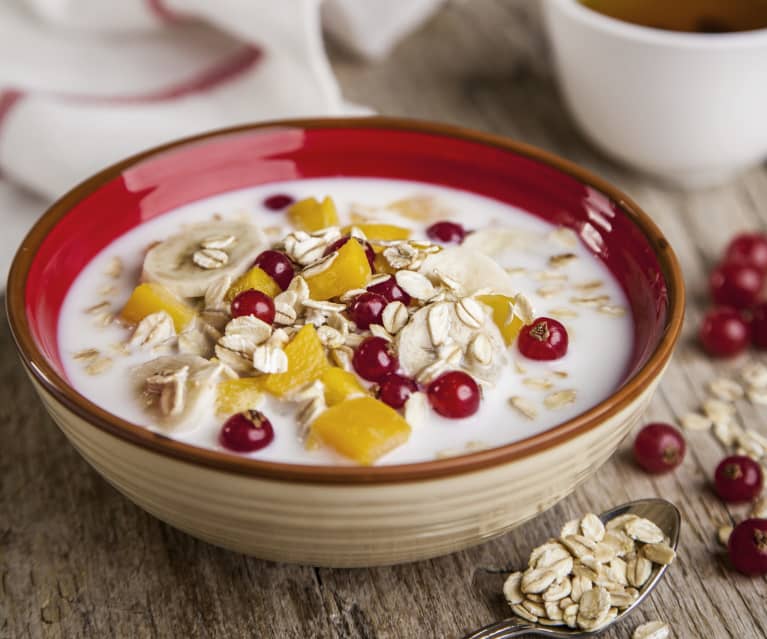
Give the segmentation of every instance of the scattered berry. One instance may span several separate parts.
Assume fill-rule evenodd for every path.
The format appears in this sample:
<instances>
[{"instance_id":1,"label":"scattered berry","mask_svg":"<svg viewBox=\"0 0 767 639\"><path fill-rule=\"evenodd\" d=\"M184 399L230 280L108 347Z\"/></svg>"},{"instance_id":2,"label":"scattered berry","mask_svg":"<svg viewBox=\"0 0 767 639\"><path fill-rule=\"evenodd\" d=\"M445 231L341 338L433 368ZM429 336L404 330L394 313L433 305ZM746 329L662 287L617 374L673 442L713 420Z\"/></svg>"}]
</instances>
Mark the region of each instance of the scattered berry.
<instances>
[{"instance_id":1,"label":"scattered berry","mask_svg":"<svg viewBox=\"0 0 767 639\"><path fill-rule=\"evenodd\" d=\"M292 263L288 257L283 253L273 250L266 250L259 255L254 262L254 266L258 266L275 280L282 290L287 289L294 276L294 268Z\"/></svg>"},{"instance_id":2,"label":"scattered berry","mask_svg":"<svg viewBox=\"0 0 767 639\"><path fill-rule=\"evenodd\" d=\"M398 286L394 277L390 276L388 279L373 285L367 287L368 291L381 295L389 302L400 301L406 306L410 304L411 296Z\"/></svg>"},{"instance_id":3,"label":"scattered berry","mask_svg":"<svg viewBox=\"0 0 767 639\"><path fill-rule=\"evenodd\" d=\"M763 303L756 306L750 310L751 318L750 324L751 340L752 344L758 348L763 349L767 349L767 303Z\"/></svg>"},{"instance_id":4,"label":"scattered berry","mask_svg":"<svg viewBox=\"0 0 767 639\"><path fill-rule=\"evenodd\" d=\"M234 414L224 423L219 436L220 443L226 448L233 451L242 453L251 452L262 449L269 445L274 440L274 431L271 423L261 412L253 410Z\"/></svg>"},{"instance_id":5,"label":"scattered berry","mask_svg":"<svg viewBox=\"0 0 767 639\"><path fill-rule=\"evenodd\" d=\"M276 194L263 199L263 205L268 209L274 211L283 210L295 202L294 198L285 194Z\"/></svg>"},{"instance_id":6,"label":"scattered berry","mask_svg":"<svg viewBox=\"0 0 767 639\"><path fill-rule=\"evenodd\" d=\"M767 574L767 519L747 519L736 526L730 536L728 543L728 550L730 559L733 565L739 572L749 575L760 575Z\"/></svg>"},{"instance_id":7,"label":"scattered berry","mask_svg":"<svg viewBox=\"0 0 767 639\"><path fill-rule=\"evenodd\" d=\"M681 464L684 458L686 447L685 439L677 429L665 423L652 423L643 427L638 433L634 443L634 456L637 463L647 472L657 474L671 471Z\"/></svg>"},{"instance_id":8,"label":"scattered berry","mask_svg":"<svg viewBox=\"0 0 767 639\"><path fill-rule=\"evenodd\" d=\"M378 394L379 399L393 408L398 409L404 405L411 394L417 391L418 387L415 381L408 377L395 373L393 373L386 376L380 383Z\"/></svg>"},{"instance_id":9,"label":"scattered berry","mask_svg":"<svg viewBox=\"0 0 767 639\"><path fill-rule=\"evenodd\" d=\"M432 240L444 243L462 243L466 235L466 231L463 226L457 223L446 221L442 221L433 224L426 229L427 237Z\"/></svg>"},{"instance_id":10,"label":"scattered berry","mask_svg":"<svg viewBox=\"0 0 767 639\"><path fill-rule=\"evenodd\" d=\"M268 324L272 324L275 316L275 309L273 299L268 295L259 290L249 289L238 294L231 303L231 313L232 317L238 317L246 315L251 315Z\"/></svg>"},{"instance_id":11,"label":"scattered berry","mask_svg":"<svg viewBox=\"0 0 767 639\"><path fill-rule=\"evenodd\" d=\"M388 302L383 296L376 293L367 292L356 297L349 308L349 313L351 318L355 323L359 329L367 329L370 324L382 324L381 317L382 313Z\"/></svg>"},{"instance_id":12,"label":"scattered berry","mask_svg":"<svg viewBox=\"0 0 767 639\"><path fill-rule=\"evenodd\" d=\"M389 374L395 372L398 366L398 359L392 352L388 341L380 337L368 337L357 348L352 359L352 363L355 370L362 378L371 381L379 381Z\"/></svg>"},{"instance_id":13,"label":"scattered berry","mask_svg":"<svg viewBox=\"0 0 767 639\"><path fill-rule=\"evenodd\" d=\"M375 253L372 247L367 241L353 238L363 246L368 262L372 271L374 268ZM352 236L345 236L340 238L328 246L323 255L328 255L340 249Z\"/></svg>"},{"instance_id":14,"label":"scattered berry","mask_svg":"<svg viewBox=\"0 0 767 639\"><path fill-rule=\"evenodd\" d=\"M763 477L761 467L758 462L745 455L734 455L726 458L717 466L714 477L714 487L720 498L726 502L733 503L747 502L755 498L761 493L763 485Z\"/></svg>"},{"instance_id":15,"label":"scattered berry","mask_svg":"<svg viewBox=\"0 0 767 639\"><path fill-rule=\"evenodd\" d=\"M767 272L767 235L759 233L743 233L733 238L730 242L725 253L725 262L737 263L750 265L762 272Z\"/></svg>"},{"instance_id":16,"label":"scattered berry","mask_svg":"<svg viewBox=\"0 0 767 639\"><path fill-rule=\"evenodd\" d=\"M432 408L441 415L448 418L464 418L472 415L477 412L480 402L480 390L474 379L469 375L461 371L451 371L442 374L428 385L427 395Z\"/></svg>"},{"instance_id":17,"label":"scattered berry","mask_svg":"<svg viewBox=\"0 0 767 639\"><path fill-rule=\"evenodd\" d=\"M568 345L568 336L566 328L555 319L542 317L534 320L531 324L524 327L519 334L518 347L521 354L530 359L537 360L553 360L561 358L567 353Z\"/></svg>"},{"instance_id":18,"label":"scattered berry","mask_svg":"<svg viewBox=\"0 0 767 639\"><path fill-rule=\"evenodd\" d=\"M755 267L742 263L729 262L719 266L711 273L709 282L712 298L715 304L733 307L737 309L747 308L758 302L764 281L764 273Z\"/></svg>"},{"instance_id":19,"label":"scattered berry","mask_svg":"<svg viewBox=\"0 0 767 639\"><path fill-rule=\"evenodd\" d=\"M738 354L747 348L749 343L751 330L745 320L737 310L727 307L722 307L709 310L704 317L699 334L700 341L708 354L717 357L730 357Z\"/></svg>"}]
</instances>

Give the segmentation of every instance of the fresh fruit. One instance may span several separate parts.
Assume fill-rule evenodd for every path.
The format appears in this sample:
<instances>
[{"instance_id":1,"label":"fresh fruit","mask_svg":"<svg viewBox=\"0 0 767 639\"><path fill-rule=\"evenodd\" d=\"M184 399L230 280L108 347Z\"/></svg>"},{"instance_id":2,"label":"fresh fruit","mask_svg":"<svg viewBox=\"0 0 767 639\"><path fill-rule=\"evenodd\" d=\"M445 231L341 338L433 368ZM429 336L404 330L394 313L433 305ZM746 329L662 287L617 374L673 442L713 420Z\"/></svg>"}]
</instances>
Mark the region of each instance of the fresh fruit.
<instances>
[{"instance_id":1,"label":"fresh fruit","mask_svg":"<svg viewBox=\"0 0 767 639\"><path fill-rule=\"evenodd\" d=\"M176 332L180 333L196 316L194 309L185 303L158 283L147 282L137 286L134 290L120 313L120 317L125 321L132 324L137 324L145 317L156 312L164 311L172 318Z\"/></svg>"},{"instance_id":2,"label":"fresh fruit","mask_svg":"<svg viewBox=\"0 0 767 639\"><path fill-rule=\"evenodd\" d=\"M755 498L761 493L763 485L763 476L760 464L749 457L744 455L733 455L722 460L715 470L714 479L714 487L720 498L726 502L735 503L747 502Z\"/></svg>"},{"instance_id":3,"label":"fresh fruit","mask_svg":"<svg viewBox=\"0 0 767 639\"><path fill-rule=\"evenodd\" d=\"M276 194L263 199L263 205L268 209L274 211L279 211L283 210L289 206L295 201L293 197L285 194Z\"/></svg>"},{"instance_id":4,"label":"fresh fruit","mask_svg":"<svg viewBox=\"0 0 767 639\"><path fill-rule=\"evenodd\" d=\"M395 409L403 407L410 395L418 390L418 385L413 379L397 373L391 373L384 378L380 383L378 391L378 397L381 401Z\"/></svg>"},{"instance_id":5,"label":"fresh fruit","mask_svg":"<svg viewBox=\"0 0 767 639\"><path fill-rule=\"evenodd\" d=\"M259 377L249 377L230 379L219 382L216 391L216 414L233 414L256 408L263 399L264 389L264 376Z\"/></svg>"},{"instance_id":6,"label":"fresh fruit","mask_svg":"<svg viewBox=\"0 0 767 639\"><path fill-rule=\"evenodd\" d=\"M760 233L744 233L734 237L730 242L725 252L724 262L746 264L751 266L762 272L767 272L767 235Z\"/></svg>"},{"instance_id":7,"label":"fresh fruit","mask_svg":"<svg viewBox=\"0 0 767 639\"><path fill-rule=\"evenodd\" d=\"M699 334L699 338L706 352L710 355L717 357L729 357L737 355L747 348L751 335L750 328L742 316L737 310L727 307L720 307L709 310L704 317Z\"/></svg>"},{"instance_id":8,"label":"fresh fruit","mask_svg":"<svg viewBox=\"0 0 767 639\"><path fill-rule=\"evenodd\" d=\"M316 275L305 277L310 290L311 297L316 300L326 300L338 296L351 289L364 288L371 275L371 269L363 247L356 241L350 241L343 244L338 250L335 258L330 266Z\"/></svg>"},{"instance_id":9,"label":"fresh fruit","mask_svg":"<svg viewBox=\"0 0 767 639\"><path fill-rule=\"evenodd\" d=\"M767 303L763 303L757 305L750 310L751 317L750 326L751 341L754 346L761 349L767 349Z\"/></svg>"},{"instance_id":10,"label":"fresh fruit","mask_svg":"<svg viewBox=\"0 0 767 639\"><path fill-rule=\"evenodd\" d=\"M341 454L363 465L371 465L382 456L406 442L410 434L410 426L394 409L371 397L359 397L346 400L328 408L311 425L312 435Z\"/></svg>"},{"instance_id":11,"label":"fresh fruit","mask_svg":"<svg viewBox=\"0 0 767 639\"><path fill-rule=\"evenodd\" d=\"M760 519L752 518L743 521L735 527L729 538L728 549L730 560L735 568L740 572L747 575L762 575L767 574L767 519Z\"/></svg>"},{"instance_id":12,"label":"fresh fruit","mask_svg":"<svg viewBox=\"0 0 767 639\"><path fill-rule=\"evenodd\" d=\"M282 290L286 290L289 286L294 276L295 271L292 263L288 257L282 252L274 250L266 250L259 254L252 265L260 268L275 281Z\"/></svg>"},{"instance_id":13,"label":"fresh fruit","mask_svg":"<svg viewBox=\"0 0 767 639\"><path fill-rule=\"evenodd\" d=\"M241 293L248 290L254 290L259 291L273 298L282 291L275 280L267 274L264 270L257 266L254 266L245 273L235 280L227 291L225 297L226 301L231 302Z\"/></svg>"},{"instance_id":14,"label":"fresh fruit","mask_svg":"<svg viewBox=\"0 0 767 639\"><path fill-rule=\"evenodd\" d=\"M370 324L382 324L381 316L388 302L383 296L375 293L366 292L356 297L349 308L349 313L351 318L355 323L358 329L367 329Z\"/></svg>"},{"instance_id":15,"label":"fresh fruit","mask_svg":"<svg viewBox=\"0 0 767 639\"><path fill-rule=\"evenodd\" d=\"M551 318L542 317L536 319L529 325L522 328L519 334L518 345L520 353L529 359L547 361L558 359L564 356L568 349L568 336L566 328L559 322Z\"/></svg>"},{"instance_id":16,"label":"fresh fruit","mask_svg":"<svg viewBox=\"0 0 767 639\"><path fill-rule=\"evenodd\" d=\"M643 427L638 433L634 443L634 456L637 463L647 472L656 474L671 471L681 464L685 455L686 447L685 439L677 429L665 423L652 423Z\"/></svg>"},{"instance_id":17,"label":"fresh fruit","mask_svg":"<svg viewBox=\"0 0 767 639\"><path fill-rule=\"evenodd\" d=\"M189 226L183 232L153 246L148 250L144 259L142 280L160 284L180 298L203 296L210 285L225 275L236 277L245 271L265 242L263 233L255 226L246 222L228 221L218 221ZM204 268L195 263L194 256L204 250L218 251L226 255L226 262L217 268Z\"/></svg>"},{"instance_id":18,"label":"fresh fruit","mask_svg":"<svg viewBox=\"0 0 767 639\"><path fill-rule=\"evenodd\" d=\"M354 373L348 371L336 366L331 366L325 370L320 378L324 386L324 398L328 406L332 406L354 396L367 394L367 390L362 385Z\"/></svg>"},{"instance_id":19,"label":"fresh fruit","mask_svg":"<svg viewBox=\"0 0 767 639\"><path fill-rule=\"evenodd\" d=\"M370 240L390 241L403 240L409 239L412 233L410 229L394 225L381 223L361 223L342 227L342 233L349 235L354 227L358 229Z\"/></svg>"},{"instance_id":20,"label":"fresh fruit","mask_svg":"<svg viewBox=\"0 0 767 639\"><path fill-rule=\"evenodd\" d=\"M446 221L440 221L429 226L426 230L427 237L432 240L444 243L453 243L460 244L466 235L466 232L463 226L457 223Z\"/></svg>"},{"instance_id":21,"label":"fresh fruit","mask_svg":"<svg viewBox=\"0 0 767 639\"><path fill-rule=\"evenodd\" d=\"M329 365L325 353L314 326L309 323L299 330L284 349L288 360L288 370L282 373L273 373L264 376L264 389L279 397L283 396L321 377Z\"/></svg>"},{"instance_id":22,"label":"fresh fruit","mask_svg":"<svg viewBox=\"0 0 767 639\"><path fill-rule=\"evenodd\" d=\"M441 415L448 418L464 418L472 415L477 412L480 402L480 393L478 385L470 375L461 371L451 371L442 374L428 385L427 395L432 408Z\"/></svg>"},{"instance_id":23,"label":"fresh fruit","mask_svg":"<svg viewBox=\"0 0 767 639\"><path fill-rule=\"evenodd\" d=\"M514 298L504 295L489 294L477 296L477 300L485 304L491 308L493 321L501 333L506 344L510 345L519 334L524 325L524 321L517 315L513 312L514 306Z\"/></svg>"},{"instance_id":24,"label":"fresh fruit","mask_svg":"<svg viewBox=\"0 0 767 639\"><path fill-rule=\"evenodd\" d=\"M450 278L458 285L454 293L458 297L465 297L471 295L480 290L492 286L494 293L512 296L516 295L518 291L511 276L491 257L475 250L469 250L460 246L453 246L431 255L425 259L418 271L424 275L435 281L441 276Z\"/></svg>"},{"instance_id":25,"label":"fresh fruit","mask_svg":"<svg viewBox=\"0 0 767 639\"><path fill-rule=\"evenodd\" d=\"M712 298L715 304L729 306L739 309L747 308L757 303L764 283L764 273L755 267L745 264L731 262L720 265L711 273L709 281Z\"/></svg>"},{"instance_id":26,"label":"fresh fruit","mask_svg":"<svg viewBox=\"0 0 767 639\"><path fill-rule=\"evenodd\" d=\"M335 226L339 223L337 211L333 200L328 196L323 199L322 202L313 197L308 198L298 201L289 208L288 215L292 223L299 229L308 232L314 232L331 226Z\"/></svg>"},{"instance_id":27,"label":"fresh fruit","mask_svg":"<svg viewBox=\"0 0 767 639\"><path fill-rule=\"evenodd\" d=\"M354 238L356 242L360 244L364 248L367 259L370 266L371 270L375 270L376 256L374 249L367 241ZM339 250L343 246L351 239L351 236L345 236L340 238L328 246L323 255L328 255Z\"/></svg>"},{"instance_id":28,"label":"fresh fruit","mask_svg":"<svg viewBox=\"0 0 767 639\"><path fill-rule=\"evenodd\" d=\"M378 381L396 370L398 366L397 356L392 352L388 341L380 337L368 337L359 345L353 355L352 362L355 371L364 379L371 381Z\"/></svg>"},{"instance_id":29,"label":"fresh fruit","mask_svg":"<svg viewBox=\"0 0 767 639\"><path fill-rule=\"evenodd\" d=\"M231 307L231 313L232 317L237 317L245 315L253 315L265 323L270 324L274 321L275 311L273 298L261 291L250 289L240 293L232 300Z\"/></svg>"},{"instance_id":30,"label":"fresh fruit","mask_svg":"<svg viewBox=\"0 0 767 639\"><path fill-rule=\"evenodd\" d=\"M409 305L411 301L411 296L398 286L394 277L392 276L387 279L367 287L368 291L382 296L389 302L398 301L402 302L405 306Z\"/></svg>"},{"instance_id":31,"label":"fresh fruit","mask_svg":"<svg viewBox=\"0 0 767 639\"><path fill-rule=\"evenodd\" d=\"M224 424L219 435L219 439L222 446L232 451L244 453L257 451L269 445L274 440L274 431L271 423L261 412L254 410L249 410L232 415Z\"/></svg>"}]
</instances>

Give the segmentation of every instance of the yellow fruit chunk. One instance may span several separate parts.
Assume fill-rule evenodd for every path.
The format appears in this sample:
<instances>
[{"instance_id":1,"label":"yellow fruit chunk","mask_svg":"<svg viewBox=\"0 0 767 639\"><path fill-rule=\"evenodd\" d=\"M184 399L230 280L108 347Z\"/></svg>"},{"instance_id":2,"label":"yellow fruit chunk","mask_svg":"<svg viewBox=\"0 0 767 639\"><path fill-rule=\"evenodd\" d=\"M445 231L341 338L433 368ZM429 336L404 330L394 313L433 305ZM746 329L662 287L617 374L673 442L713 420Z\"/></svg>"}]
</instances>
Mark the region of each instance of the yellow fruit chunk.
<instances>
[{"instance_id":1,"label":"yellow fruit chunk","mask_svg":"<svg viewBox=\"0 0 767 639\"><path fill-rule=\"evenodd\" d=\"M280 293L281 289L272 277L258 266L252 268L235 280L227 291L225 297L226 301L230 302L241 292L251 289L258 290L272 297Z\"/></svg>"},{"instance_id":2,"label":"yellow fruit chunk","mask_svg":"<svg viewBox=\"0 0 767 639\"><path fill-rule=\"evenodd\" d=\"M324 388L324 395L326 403L330 406L337 404L354 395L366 395L367 391L362 385L355 374L336 366L332 366L326 369L321 378Z\"/></svg>"},{"instance_id":3,"label":"yellow fruit chunk","mask_svg":"<svg viewBox=\"0 0 767 639\"><path fill-rule=\"evenodd\" d=\"M518 335L524 325L523 319L513 313L514 298L499 294L478 295L477 300L489 306L492 311L492 318L502 335L507 345L510 345Z\"/></svg>"},{"instance_id":4,"label":"yellow fruit chunk","mask_svg":"<svg viewBox=\"0 0 767 639\"><path fill-rule=\"evenodd\" d=\"M314 326L308 323L300 330L284 348L288 361L288 370L282 373L274 373L263 376L265 390L277 396L282 396L320 378L329 366L325 353Z\"/></svg>"},{"instance_id":5,"label":"yellow fruit chunk","mask_svg":"<svg viewBox=\"0 0 767 639\"><path fill-rule=\"evenodd\" d=\"M320 203L316 198L312 197L297 202L290 207L288 211L288 215L291 221L298 229L308 232L317 231L331 226L335 226L339 224L338 214L332 198L326 196Z\"/></svg>"},{"instance_id":6,"label":"yellow fruit chunk","mask_svg":"<svg viewBox=\"0 0 767 639\"><path fill-rule=\"evenodd\" d=\"M181 332L195 316L195 310L159 284L149 282L138 285L133 291L126 304L120 312L120 317L127 322L137 324L145 317L155 312L164 311L172 318L176 332Z\"/></svg>"},{"instance_id":7,"label":"yellow fruit chunk","mask_svg":"<svg viewBox=\"0 0 767 639\"><path fill-rule=\"evenodd\" d=\"M401 415L391 407L371 397L360 397L346 400L325 410L311 425L311 434L341 454L363 465L372 465L378 458L406 442L410 434L411 428Z\"/></svg>"},{"instance_id":8,"label":"yellow fruit chunk","mask_svg":"<svg viewBox=\"0 0 767 639\"><path fill-rule=\"evenodd\" d=\"M263 377L251 377L225 380L217 384L216 401L216 413L229 415L258 407L264 395L264 382Z\"/></svg>"},{"instance_id":9,"label":"yellow fruit chunk","mask_svg":"<svg viewBox=\"0 0 767 639\"><path fill-rule=\"evenodd\" d=\"M371 269L362 245L354 239L350 239L339 249L335 258L330 266L314 276L306 277L306 281L309 287L312 299L317 300L325 300L338 296L351 289L363 288L371 276Z\"/></svg>"},{"instance_id":10,"label":"yellow fruit chunk","mask_svg":"<svg viewBox=\"0 0 767 639\"><path fill-rule=\"evenodd\" d=\"M374 240L388 241L409 239L411 233L410 229L389 224L377 223L362 223L344 227L341 231L345 234L350 234L351 230L355 227L361 230L366 235L367 239Z\"/></svg>"}]
</instances>

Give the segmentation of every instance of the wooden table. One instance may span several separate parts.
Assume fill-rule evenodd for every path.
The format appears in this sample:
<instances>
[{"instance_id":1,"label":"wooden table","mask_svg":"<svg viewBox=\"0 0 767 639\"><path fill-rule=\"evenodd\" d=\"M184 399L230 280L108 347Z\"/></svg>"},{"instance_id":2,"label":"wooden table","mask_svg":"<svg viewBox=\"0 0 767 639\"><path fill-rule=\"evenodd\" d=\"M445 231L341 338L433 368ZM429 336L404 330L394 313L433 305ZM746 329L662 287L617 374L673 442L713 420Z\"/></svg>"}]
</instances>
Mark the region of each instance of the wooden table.
<instances>
[{"instance_id":1,"label":"wooden table","mask_svg":"<svg viewBox=\"0 0 767 639\"><path fill-rule=\"evenodd\" d=\"M689 453L682 467L670 476L650 477L634 468L625 448L574 494L532 522L492 542L458 554L416 564L368 570L335 570L275 564L238 555L198 541L148 516L111 488L76 454L45 414L17 360L4 317L0 329L0 578L0 637L249 637L390 639L453 637L509 613L499 591L505 576L567 519L589 510L598 511L627 500L656 495L675 501L685 516L680 556L657 591L634 617L603 636L626 639L641 620L659 618L672 622L675 638L744 639L767 637L767 582L733 574L714 537L718 526L744 515L723 505L707 488L707 481L724 451L708 433L689 434ZM453 122L524 140L572 159L619 185L655 217L675 247L687 278L690 302L684 338L646 419L669 421L700 404L704 383L727 365L715 365L701 355L693 340L706 299L705 274L732 232L767 225L767 169L755 169L727 187L693 195L669 191L603 157L582 140L563 109L552 80L535 11L527 3L510 0L477 0L451 3L422 30L405 41L387 61L371 67L333 50L334 63L347 97L386 113ZM764 429L759 411L749 407L740 415L750 426Z\"/></svg>"}]
</instances>

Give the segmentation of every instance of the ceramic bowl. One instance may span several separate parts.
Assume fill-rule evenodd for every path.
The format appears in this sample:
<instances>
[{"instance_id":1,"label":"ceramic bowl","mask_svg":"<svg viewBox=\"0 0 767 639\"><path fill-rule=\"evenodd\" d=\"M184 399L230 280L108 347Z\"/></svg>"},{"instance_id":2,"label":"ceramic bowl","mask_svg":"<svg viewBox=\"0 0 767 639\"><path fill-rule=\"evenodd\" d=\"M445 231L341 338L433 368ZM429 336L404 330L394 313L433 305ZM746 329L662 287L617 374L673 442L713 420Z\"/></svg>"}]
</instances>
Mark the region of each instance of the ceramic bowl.
<instances>
[{"instance_id":1,"label":"ceramic bowl","mask_svg":"<svg viewBox=\"0 0 767 639\"><path fill-rule=\"evenodd\" d=\"M672 353L682 323L684 296L681 274L670 246L647 215L618 190L570 163L542 151L495 136L447 126L384 118L276 122L214 132L153 149L107 168L66 194L48 210L24 241L12 264L7 299L11 327L24 365L50 415L83 457L118 490L153 515L205 541L266 559L324 566L370 566L411 561L446 554L500 535L559 501L604 463L641 416ZM627 291L636 328L630 366L613 395L586 412L543 433L512 444L459 457L420 463L365 468L295 465L258 461L184 444L123 421L79 395L66 381L57 340L57 321L66 291L89 260L113 239L144 221L193 200L242 187L290 179L340 175L413 179L465 189L516 205L552 222L572 228L607 265Z\"/></svg>"}]
</instances>

